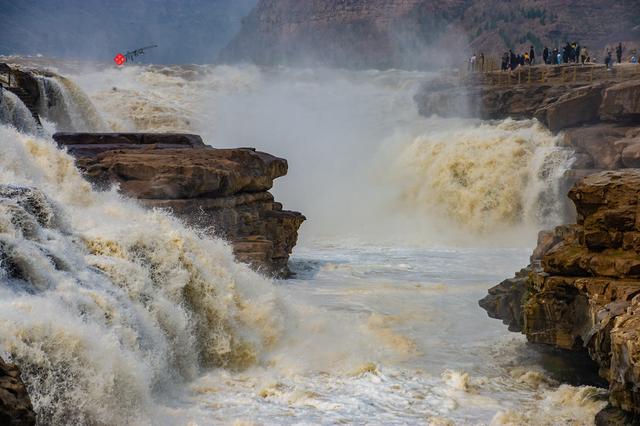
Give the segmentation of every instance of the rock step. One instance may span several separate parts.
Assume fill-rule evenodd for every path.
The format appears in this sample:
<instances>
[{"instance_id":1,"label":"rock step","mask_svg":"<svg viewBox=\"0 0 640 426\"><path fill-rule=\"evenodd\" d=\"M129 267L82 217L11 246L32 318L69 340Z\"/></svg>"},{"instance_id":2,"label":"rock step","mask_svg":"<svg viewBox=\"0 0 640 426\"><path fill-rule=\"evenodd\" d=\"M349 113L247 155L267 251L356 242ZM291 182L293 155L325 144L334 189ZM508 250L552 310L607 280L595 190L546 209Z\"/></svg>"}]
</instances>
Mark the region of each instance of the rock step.
<instances>
[{"instance_id":1,"label":"rock step","mask_svg":"<svg viewBox=\"0 0 640 426\"><path fill-rule=\"evenodd\" d=\"M121 148L127 145L170 145L186 147L206 147L202 139L199 135L183 133L82 133L58 132L53 135L53 138L59 145L66 146L100 145L105 146L112 145L117 148Z\"/></svg>"}]
</instances>

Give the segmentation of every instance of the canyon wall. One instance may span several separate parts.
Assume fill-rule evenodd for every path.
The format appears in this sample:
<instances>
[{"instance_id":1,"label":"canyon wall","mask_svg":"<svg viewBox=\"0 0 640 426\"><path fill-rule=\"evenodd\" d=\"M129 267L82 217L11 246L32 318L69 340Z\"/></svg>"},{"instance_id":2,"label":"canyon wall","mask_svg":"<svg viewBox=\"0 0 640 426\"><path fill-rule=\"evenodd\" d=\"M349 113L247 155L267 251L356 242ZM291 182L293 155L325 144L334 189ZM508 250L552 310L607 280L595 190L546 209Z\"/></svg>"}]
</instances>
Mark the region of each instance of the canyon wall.
<instances>
[{"instance_id":1,"label":"canyon wall","mask_svg":"<svg viewBox=\"0 0 640 426\"><path fill-rule=\"evenodd\" d=\"M609 72L600 66L527 67L518 71L471 75L461 83L443 79L427 84L416 98L422 114L454 115L462 112L468 116L490 119L517 118L527 119L536 118L552 132L564 134L562 145L574 151L574 163L563 179L574 208L567 218L576 217L575 223L541 232L529 266L491 289L479 303L491 317L501 319L513 332L523 332L531 342L549 345L565 350L587 352L598 365L600 375L610 383L610 406L598 415L597 424L635 424L640 413L640 368L638 352L640 275L640 108L640 67L620 66Z\"/></svg>"},{"instance_id":2,"label":"canyon wall","mask_svg":"<svg viewBox=\"0 0 640 426\"><path fill-rule=\"evenodd\" d=\"M569 41L577 41L591 49L593 55L602 58L601 48L623 41L629 52L640 43L639 4L634 0L617 0L605 3L594 0L521 0L508 2L492 0L261 0L243 21L240 32L221 53L220 60L229 62L248 61L263 64L318 64L354 68L433 68L444 64L463 64L471 51L497 57L508 48L523 51L533 44L540 52L544 45L560 46Z\"/></svg>"},{"instance_id":3,"label":"canyon wall","mask_svg":"<svg viewBox=\"0 0 640 426\"><path fill-rule=\"evenodd\" d=\"M577 222L540 233L538 244L531 258L531 265L517 274L515 278L506 280L492 288L480 304L492 317L503 320L510 330L523 332L531 342L545 344L572 351L586 351L598 365L600 375L608 381L612 406L630 414L616 414L622 417L622 424L629 424L640 412L640 348L637 344L640 334L640 169L629 169L618 171L605 171L583 178L571 189L569 196L577 209ZM600 414L602 424L613 411L608 410Z\"/></svg>"},{"instance_id":4,"label":"canyon wall","mask_svg":"<svg viewBox=\"0 0 640 426\"><path fill-rule=\"evenodd\" d=\"M289 256L297 241L298 230L305 218L301 213L284 210L268 191L272 188L274 179L287 174L287 161L250 148L228 149L216 149L206 146L198 135L180 134L123 133L117 134L79 133L56 133L53 139L77 159L77 164L88 180L98 187L105 189L116 183L123 194L135 198L148 207L167 209L187 223L230 241L238 260L249 264L266 275L285 277L289 275L288 262Z\"/></svg>"}]
</instances>

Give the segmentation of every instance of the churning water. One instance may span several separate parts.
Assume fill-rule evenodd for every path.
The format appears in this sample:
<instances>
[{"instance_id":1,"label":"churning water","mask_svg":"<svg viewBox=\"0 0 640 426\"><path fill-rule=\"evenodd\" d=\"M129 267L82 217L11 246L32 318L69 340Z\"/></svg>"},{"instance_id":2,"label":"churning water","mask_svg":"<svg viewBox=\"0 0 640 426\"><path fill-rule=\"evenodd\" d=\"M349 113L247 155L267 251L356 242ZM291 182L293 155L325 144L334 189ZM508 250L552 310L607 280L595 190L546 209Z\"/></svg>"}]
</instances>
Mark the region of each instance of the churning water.
<instances>
[{"instance_id":1,"label":"churning water","mask_svg":"<svg viewBox=\"0 0 640 426\"><path fill-rule=\"evenodd\" d=\"M0 348L21 366L42 423L137 424L589 424L604 403L601 389L560 385L540 367L539 355L476 306L486 289L525 264L537 229L560 221L559 180L571 156L556 146L556 139L534 121L479 122L471 120L418 117L412 97L427 74L403 72L363 72L187 66L72 69L64 78L43 77L40 90L47 95L51 124L83 131L102 126L112 130L189 131L199 133L213 146L254 146L290 160L290 174L277 183L276 196L289 208L301 210L309 219L293 257L294 281L272 282L237 264L225 242L202 236L161 212L148 212L113 191L96 193L84 182L69 157L46 136L27 135L5 126L0 128L2 149L0 183L35 188L35 192L0 186L0 257L2 265Z\"/></svg>"}]
</instances>

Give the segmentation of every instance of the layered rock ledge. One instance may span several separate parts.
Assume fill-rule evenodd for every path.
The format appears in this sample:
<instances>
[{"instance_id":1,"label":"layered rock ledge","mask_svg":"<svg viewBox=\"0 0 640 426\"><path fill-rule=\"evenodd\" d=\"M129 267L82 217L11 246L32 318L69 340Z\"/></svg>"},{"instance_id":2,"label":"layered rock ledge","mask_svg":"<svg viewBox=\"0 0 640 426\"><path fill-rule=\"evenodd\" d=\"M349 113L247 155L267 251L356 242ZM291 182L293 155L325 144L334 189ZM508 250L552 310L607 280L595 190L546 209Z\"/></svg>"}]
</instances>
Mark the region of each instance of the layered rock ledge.
<instances>
[{"instance_id":1,"label":"layered rock ledge","mask_svg":"<svg viewBox=\"0 0 640 426\"><path fill-rule=\"evenodd\" d=\"M492 318L501 319L513 331L520 331L532 342L550 345L570 351L586 351L598 365L600 375L609 382L611 407L599 415L599 423L617 421L623 425L640 419L640 168L617 171L605 171L584 178L574 185L569 194L577 210L577 223L541 232L529 266L518 273L515 278L506 280L489 290L489 294L479 302ZM616 407L624 412L615 412Z\"/></svg>"},{"instance_id":2,"label":"layered rock ledge","mask_svg":"<svg viewBox=\"0 0 640 426\"><path fill-rule=\"evenodd\" d=\"M188 224L202 228L229 241L238 260L249 264L262 273L282 277L289 276L288 261L291 252L297 241L298 230L305 218L301 213L284 210L269 192L276 178L286 175L288 168L286 160L250 148L216 149L205 145L198 135L185 134L116 133L56 133L53 139L77 159L77 164L88 180L101 189L116 184L124 194L139 199L141 203L149 207L166 208Z\"/></svg>"}]
</instances>

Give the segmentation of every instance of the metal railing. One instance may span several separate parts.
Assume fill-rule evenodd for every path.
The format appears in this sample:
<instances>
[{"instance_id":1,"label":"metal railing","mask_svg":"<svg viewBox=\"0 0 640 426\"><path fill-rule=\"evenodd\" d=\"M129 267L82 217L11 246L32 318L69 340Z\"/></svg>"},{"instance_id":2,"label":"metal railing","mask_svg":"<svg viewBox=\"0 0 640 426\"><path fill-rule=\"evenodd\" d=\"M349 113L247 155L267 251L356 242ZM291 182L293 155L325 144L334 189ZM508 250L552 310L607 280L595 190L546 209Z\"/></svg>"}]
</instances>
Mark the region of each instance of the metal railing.
<instances>
[{"instance_id":1,"label":"metal railing","mask_svg":"<svg viewBox=\"0 0 640 426\"><path fill-rule=\"evenodd\" d=\"M494 60L488 60L483 64L478 64L472 69L461 69L460 77L463 81L489 84L499 86L508 86L542 84L566 84L577 83L588 84L598 81L621 81L633 79L640 79L640 64L617 64L609 68L602 64L577 64L573 63L556 65L530 65L519 66L513 70L501 70Z\"/></svg>"}]
</instances>

